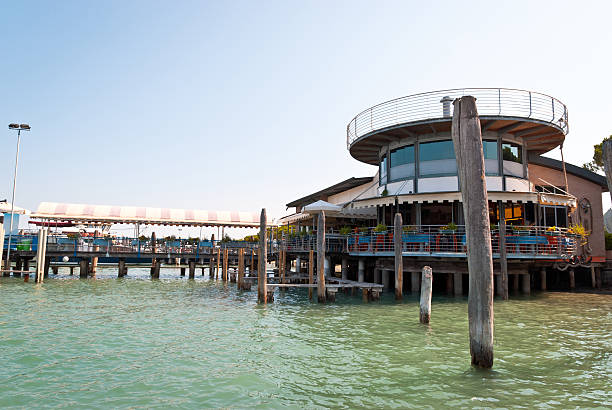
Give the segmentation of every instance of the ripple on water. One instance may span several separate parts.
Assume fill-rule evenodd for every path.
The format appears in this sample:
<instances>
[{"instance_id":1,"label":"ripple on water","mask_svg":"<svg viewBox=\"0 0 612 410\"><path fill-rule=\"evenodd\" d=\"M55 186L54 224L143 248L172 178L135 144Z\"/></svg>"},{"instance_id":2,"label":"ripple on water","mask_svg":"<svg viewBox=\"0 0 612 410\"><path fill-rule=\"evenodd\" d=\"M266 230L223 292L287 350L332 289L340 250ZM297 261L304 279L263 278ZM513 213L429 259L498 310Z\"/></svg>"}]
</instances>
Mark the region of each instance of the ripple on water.
<instances>
[{"instance_id":1,"label":"ripple on water","mask_svg":"<svg viewBox=\"0 0 612 410\"><path fill-rule=\"evenodd\" d=\"M275 303L264 307L256 305L256 292L237 292L234 285L225 285L197 275L195 282L177 277L177 272L165 271L160 281L149 281L147 270L130 269L130 277L118 280L114 270L102 268L97 280L80 280L63 272L39 286L10 278L0 279L3 309L0 313L0 346L3 353L0 374L0 406L141 407L406 407L611 406L612 394L609 385L612 374L611 318L612 297L603 295L549 293L495 304L495 364L493 372L470 368L466 298L434 297L431 325L418 323L418 300L410 295L399 305L387 294L380 303L362 304L361 297L339 294L337 304L321 305L309 302L306 290L277 291Z\"/></svg>"}]
</instances>

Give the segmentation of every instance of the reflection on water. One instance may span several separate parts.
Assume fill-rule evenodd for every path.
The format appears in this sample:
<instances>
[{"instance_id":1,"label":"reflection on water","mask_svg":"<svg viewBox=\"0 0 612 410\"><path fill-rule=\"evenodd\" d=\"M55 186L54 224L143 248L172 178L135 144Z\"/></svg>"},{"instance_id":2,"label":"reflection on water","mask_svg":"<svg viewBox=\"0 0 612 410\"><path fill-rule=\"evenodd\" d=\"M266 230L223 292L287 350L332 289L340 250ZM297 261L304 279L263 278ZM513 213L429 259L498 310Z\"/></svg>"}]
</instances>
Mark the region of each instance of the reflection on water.
<instances>
[{"instance_id":1,"label":"reflection on water","mask_svg":"<svg viewBox=\"0 0 612 410\"><path fill-rule=\"evenodd\" d=\"M361 407L458 406L481 407L524 406L594 407L612 405L612 296L562 293L548 293L495 303L495 362L493 372L470 368L466 298L433 297L431 325L420 325L417 297L406 297L404 303L397 304L390 293L379 303L363 304L360 296L338 295L336 304L320 305L308 301L306 290L293 289L275 294L275 303L264 307L256 305L256 291L238 293L234 285L210 280L198 269L195 282L178 277L178 269L162 269L160 281L149 281L148 269L131 268L128 278L116 279L116 270L101 268L95 280L80 280L63 270L40 286L11 278L0 278L0 347L3 355L0 376L0 407L15 406L165 407L170 406L193 407Z\"/></svg>"}]
</instances>

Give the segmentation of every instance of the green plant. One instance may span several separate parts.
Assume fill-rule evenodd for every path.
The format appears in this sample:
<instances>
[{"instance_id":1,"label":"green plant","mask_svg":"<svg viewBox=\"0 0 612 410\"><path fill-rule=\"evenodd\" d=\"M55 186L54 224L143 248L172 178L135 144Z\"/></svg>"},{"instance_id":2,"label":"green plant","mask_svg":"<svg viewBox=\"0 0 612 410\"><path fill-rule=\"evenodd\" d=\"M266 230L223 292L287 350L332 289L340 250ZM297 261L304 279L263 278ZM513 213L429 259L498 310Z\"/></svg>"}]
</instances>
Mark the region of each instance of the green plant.
<instances>
[{"instance_id":1,"label":"green plant","mask_svg":"<svg viewBox=\"0 0 612 410\"><path fill-rule=\"evenodd\" d=\"M442 228L442 230L455 231L457 230L457 225L455 223L451 222L450 222Z\"/></svg>"},{"instance_id":2,"label":"green plant","mask_svg":"<svg viewBox=\"0 0 612 410\"><path fill-rule=\"evenodd\" d=\"M369 230L369 228L367 227L360 227L359 230L359 232L363 234L367 234Z\"/></svg>"},{"instance_id":3,"label":"green plant","mask_svg":"<svg viewBox=\"0 0 612 410\"><path fill-rule=\"evenodd\" d=\"M342 226L344 227L340 228L339 233L342 235L349 235L351 232L351 228L348 226Z\"/></svg>"},{"instance_id":4,"label":"green plant","mask_svg":"<svg viewBox=\"0 0 612 410\"><path fill-rule=\"evenodd\" d=\"M608 250L612 250L612 233L608 233L606 230L605 235L605 249Z\"/></svg>"},{"instance_id":5,"label":"green plant","mask_svg":"<svg viewBox=\"0 0 612 410\"><path fill-rule=\"evenodd\" d=\"M378 224L374 229L375 232L379 233L386 232L388 229L386 225L382 224Z\"/></svg>"},{"instance_id":6,"label":"green plant","mask_svg":"<svg viewBox=\"0 0 612 410\"><path fill-rule=\"evenodd\" d=\"M79 234L77 233L69 233L68 232L67 237L71 239L75 239L79 238Z\"/></svg>"},{"instance_id":7,"label":"green plant","mask_svg":"<svg viewBox=\"0 0 612 410\"><path fill-rule=\"evenodd\" d=\"M490 224L490 230L493 231L498 229L498 225L494 224Z\"/></svg>"},{"instance_id":8,"label":"green plant","mask_svg":"<svg viewBox=\"0 0 612 410\"><path fill-rule=\"evenodd\" d=\"M554 232L558 231L558 228L555 226L551 226L546 229L547 232Z\"/></svg>"},{"instance_id":9,"label":"green plant","mask_svg":"<svg viewBox=\"0 0 612 410\"><path fill-rule=\"evenodd\" d=\"M404 233L409 233L414 232L418 229L416 228L418 227L410 225L408 226L404 226L402 229Z\"/></svg>"},{"instance_id":10,"label":"green plant","mask_svg":"<svg viewBox=\"0 0 612 410\"><path fill-rule=\"evenodd\" d=\"M381 196L386 197L384 196L388 196L388 191L386 187L383 191L382 190Z\"/></svg>"}]
</instances>

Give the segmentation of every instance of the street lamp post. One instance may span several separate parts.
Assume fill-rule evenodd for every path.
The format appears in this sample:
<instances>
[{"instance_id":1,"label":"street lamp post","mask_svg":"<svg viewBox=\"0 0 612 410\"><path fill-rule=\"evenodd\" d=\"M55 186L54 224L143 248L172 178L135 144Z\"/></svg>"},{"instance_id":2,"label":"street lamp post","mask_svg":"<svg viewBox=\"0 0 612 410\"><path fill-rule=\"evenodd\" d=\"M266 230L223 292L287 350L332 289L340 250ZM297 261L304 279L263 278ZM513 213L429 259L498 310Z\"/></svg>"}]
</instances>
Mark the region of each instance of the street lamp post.
<instances>
[{"instance_id":1,"label":"street lamp post","mask_svg":"<svg viewBox=\"0 0 612 410\"><path fill-rule=\"evenodd\" d=\"M15 200L16 186L16 182L18 167L18 163L20 143L20 135L21 131L30 131L31 127L27 124L20 124L12 123L8 125L9 130L17 130L17 144L15 166L13 184L11 207L11 212L9 229L8 246L5 267L6 270L10 270L10 256L12 235Z\"/></svg>"}]
</instances>

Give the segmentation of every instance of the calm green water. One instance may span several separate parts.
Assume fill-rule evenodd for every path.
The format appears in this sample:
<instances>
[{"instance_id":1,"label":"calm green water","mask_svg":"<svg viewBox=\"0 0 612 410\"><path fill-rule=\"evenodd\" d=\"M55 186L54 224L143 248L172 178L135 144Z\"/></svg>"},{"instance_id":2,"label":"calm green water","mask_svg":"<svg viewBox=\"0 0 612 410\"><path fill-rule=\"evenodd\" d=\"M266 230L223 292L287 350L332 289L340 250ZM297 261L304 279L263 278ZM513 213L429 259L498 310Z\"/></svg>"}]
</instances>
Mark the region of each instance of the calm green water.
<instances>
[{"instance_id":1,"label":"calm green water","mask_svg":"<svg viewBox=\"0 0 612 410\"><path fill-rule=\"evenodd\" d=\"M306 291L296 289L278 294L274 303L265 307L255 305L256 292L238 293L233 284L227 285L198 276L194 282L177 277L178 271L161 270L166 279L150 281L146 270L129 269L131 278L117 280L115 271L103 269L95 280L81 280L63 275L48 280L41 286L11 278L0 278L0 407L189 407L437 407L612 407L612 295L550 293L495 303L495 362L493 372L471 369L468 347L467 299L433 296L431 326L419 325L417 298L407 298L403 304L396 304L388 294L381 303L362 304L360 297L339 295L337 303L324 306L308 302Z\"/></svg>"}]
</instances>

